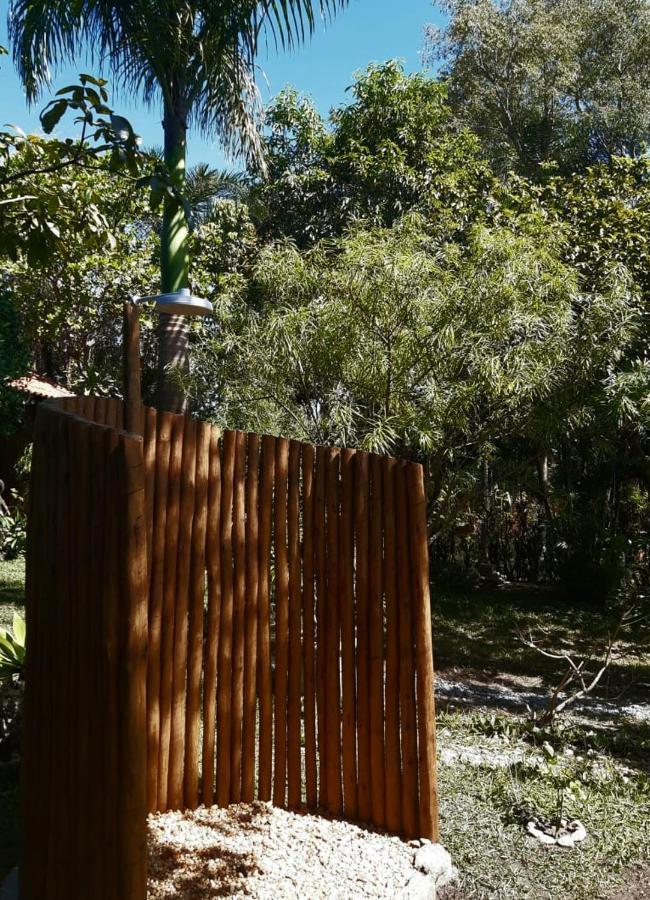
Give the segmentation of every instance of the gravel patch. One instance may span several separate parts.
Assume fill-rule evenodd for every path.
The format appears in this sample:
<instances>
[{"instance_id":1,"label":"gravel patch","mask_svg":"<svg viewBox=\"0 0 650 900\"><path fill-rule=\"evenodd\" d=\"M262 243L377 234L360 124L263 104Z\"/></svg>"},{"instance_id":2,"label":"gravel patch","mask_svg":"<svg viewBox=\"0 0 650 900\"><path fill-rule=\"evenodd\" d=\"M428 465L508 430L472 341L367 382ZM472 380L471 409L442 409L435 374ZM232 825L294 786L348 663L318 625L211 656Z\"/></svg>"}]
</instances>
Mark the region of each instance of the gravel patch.
<instances>
[{"instance_id":1,"label":"gravel patch","mask_svg":"<svg viewBox=\"0 0 650 900\"><path fill-rule=\"evenodd\" d=\"M548 699L548 692L540 690L516 690L501 684L490 684L453 680L438 674L436 680L436 695L438 702L448 703L453 702L465 706L490 708L495 707L524 714L528 709L543 709ZM616 703L594 697L587 697L573 704L571 708L572 715L580 715L586 718L605 718L618 721L626 718L638 722L650 722L650 703ZM560 692L559 696L562 700L566 695Z\"/></svg>"},{"instance_id":2,"label":"gravel patch","mask_svg":"<svg viewBox=\"0 0 650 900\"><path fill-rule=\"evenodd\" d=\"M414 847L395 837L363 829L349 823L313 815L284 811L269 804L256 802L250 805L233 805L226 809L215 807L149 816L149 900L160 900L177 897L186 900L206 900L219 897L242 898L254 897L258 900L294 900L299 897L311 900L361 900L365 898L392 898L400 895L414 877Z\"/></svg>"}]
</instances>

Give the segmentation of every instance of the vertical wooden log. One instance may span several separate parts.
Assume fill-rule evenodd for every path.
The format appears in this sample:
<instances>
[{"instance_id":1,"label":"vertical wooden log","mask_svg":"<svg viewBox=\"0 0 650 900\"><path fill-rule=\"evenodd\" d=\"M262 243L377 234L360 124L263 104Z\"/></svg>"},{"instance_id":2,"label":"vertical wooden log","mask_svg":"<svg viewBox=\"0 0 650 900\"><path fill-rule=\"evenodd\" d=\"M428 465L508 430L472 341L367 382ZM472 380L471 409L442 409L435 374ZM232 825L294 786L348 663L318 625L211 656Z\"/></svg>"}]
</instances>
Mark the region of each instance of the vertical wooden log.
<instances>
[{"instance_id":1,"label":"vertical wooden log","mask_svg":"<svg viewBox=\"0 0 650 900\"><path fill-rule=\"evenodd\" d=\"M196 444L197 422L187 417L185 421L181 476L181 490L177 571L174 624L173 670L169 770L168 807L179 810L183 805L187 670L188 660L188 615L193 523L195 506Z\"/></svg>"},{"instance_id":2,"label":"vertical wooden log","mask_svg":"<svg viewBox=\"0 0 650 900\"><path fill-rule=\"evenodd\" d=\"M257 688L259 699L260 730L259 739L259 783L258 792L260 801L269 801L271 797L273 737L273 713L271 663L269 577L270 569L273 511L273 492L275 465L275 439L265 435L262 439L259 507L259 570L258 603L259 620L258 627L258 665Z\"/></svg>"},{"instance_id":3,"label":"vertical wooden log","mask_svg":"<svg viewBox=\"0 0 650 900\"><path fill-rule=\"evenodd\" d=\"M369 614L368 578L369 556L369 460L367 453L358 453L356 457L355 488L356 590L357 630L357 718L358 748L358 814L361 821L369 822L371 818L370 775L370 717L369 694Z\"/></svg>"},{"instance_id":4,"label":"vertical wooden log","mask_svg":"<svg viewBox=\"0 0 650 900\"><path fill-rule=\"evenodd\" d=\"M289 581L287 539L287 495L289 442L285 439L279 438L276 443L275 484L275 552L276 574L276 629L274 687L275 711L275 756L273 801L276 806L284 807L286 800L287 752L287 693L288 671L288 627Z\"/></svg>"},{"instance_id":5,"label":"vertical wooden log","mask_svg":"<svg viewBox=\"0 0 650 900\"><path fill-rule=\"evenodd\" d=\"M75 574L69 601L72 607L72 625L68 638L72 660L73 692L77 695L74 705L71 738L73 762L73 788L69 796L68 816L87 822L86 826L76 825L76 842L70 847L77 862L76 876L81 884L88 884L91 876L88 835L90 820L87 798L93 789L94 782L90 769L90 711L94 699L91 695L91 669L93 660L88 656L92 614L89 606L93 591L93 574L89 567L91 548L89 539L91 527L89 497L91 486L89 467L91 425L82 419L72 421L73 444L71 458L73 476L71 487L71 571Z\"/></svg>"},{"instance_id":6,"label":"vertical wooden log","mask_svg":"<svg viewBox=\"0 0 650 900\"><path fill-rule=\"evenodd\" d=\"M196 445L195 507L192 533L189 600L187 698L185 732L184 808L196 809L199 801L199 760L201 704L201 681L203 658L204 628L204 604L206 561L206 532L207 526L209 462L211 428L208 423L198 423Z\"/></svg>"},{"instance_id":7,"label":"vertical wooden log","mask_svg":"<svg viewBox=\"0 0 650 900\"><path fill-rule=\"evenodd\" d=\"M237 432L234 481L233 523L234 577L233 636L231 731L231 802L238 803L241 799L243 702L244 678L245 621L246 563L245 528L246 443L246 433Z\"/></svg>"},{"instance_id":8,"label":"vertical wooden log","mask_svg":"<svg viewBox=\"0 0 650 900\"><path fill-rule=\"evenodd\" d=\"M343 809L341 761L341 699L339 666L340 660L340 619L338 593L338 552L340 451L336 448L329 448L326 476L326 495L327 517L326 533L327 559L327 604L328 602L326 649L327 654L326 673L326 703L328 808L333 815L340 816Z\"/></svg>"},{"instance_id":9,"label":"vertical wooden log","mask_svg":"<svg viewBox=\"0 0 650 900\"><path fill-rule=\"evenodd\" d=\"M411 839L419 836L419 809L417 775L417 733L414 667L414 654L412 621L411 570L408 535L408 511L404 462L399 462L396 471L396 513L399 607L399 648L400 652L399 685L401 735L402 781L401 797L402 803L402 833L405 838Z\"/></svg>"},{"instance_id":10,"label":"vertical wooden log","mask_svg":"<svg viewBox=\"0 0 650 900\"><path fill-rule=\"evenodd\" d=\"M56 476L59 463L55 420L59 410L54 404L42 403L39 407L36 422L30 488L30 515L28 519L28 542L26 566L26 613L27 635L23 751L21 777L24 802L24 826L23 887L27 900L43 896L45 891L49 848L43 837L43 824L47 827L52 799L50 789L52 754L52 717L43 713L53 707L50 698L52 677L44 674L51 668L50 655L53 645L51 620L57 613L52 593L56 591L56 562L54 550L57 532L59 491Z\"/></svg>"},{"instance_id":11,"label":"vertical wooden log","mask_svg":"<svg viewBox=\"0 0 650 900\"><path fill-rule=\"evenodd\" d=\"M79 551L84 549L82 543L83 539L78 530L81 496L79 480L79 469L81 462L79 431L80 420L68 414L64 421L68 442L67 449L70 465L70 478L68 490L67 547L69 579L68 584L68 595L65 599L62 612L66 629L62 648L67 656L67 690L72 696L76 691L76 686L79 676L79 666L80 645L78 630L79 605L81 601ZM69 839L61 860L62 867L71 862L80 878L86 876L84 862L78 865L76 861L82 852L83 840L81 830L78 825L81 811L81 799L79 789L79 742L80 736L79 703L70 703L67 711L67 732L72 738L72 745L64 755L67 786L65 798L65 805L69 812Z\"/></svg>"},{"instance_id":12,"label":"vertical wooden log","mask_svg":"<svg viewBox=\"0 0 650 900\"><path fill-rule=\"evenodd\" d=\"M407 470L407 483L409 499L409 527L413 589L418 711L419 807L420 836L434 841L438 841L438 808L436 766L436 747L433 658L429 582L426 497L422 466L410 465Z\"/></svg>"},{"instance_id":13,"label":"vertical wooden log","mask_svg":"<svg viewBox=\"0 0 650 900\"><path fill-rule=\"evenodd\" d=\"M384 829L386 824L385 793L384 704L383 700L384 686L384 621L383 598L384 591L383 576L383 544L382 511L383 504L382 477L383 458L374 454L370 460L371 476L370 523L369 612L369 682L371 801L372 820L374 825Z\"/></svg>"},{"instance_id":14,"label":"vertical wooden log","mask_svg":"<svg viewBox=\"0 0 650 900\"><path fill-rule=\"evenodd\" d=\"M318 737L319 787L318 793L319 805L323 808L327 808L327 720L326 715L327 703L327 587L326 548L326 511L325 492L327 461L327 447L317 447L316 454L314 522L315 577L317 602L317 637L316 660Z\"/></svg>"},{"instance_id":15,"label":"vertical wooden log","mask_svg":"<svg viewBox=\"0 0 650 900\"><path fill-rule=\"evenodd\" d=\"M157 413L155 409L142 407L142 411L144 426L144 454L145 476L145 492L147 535L148 588L150 592L153 557L153 537L155 492L157 433Z\"/></svg>"},{"instance_id":16,"label":"vertical wooden log","mask_svg":"<svg viewBox=\"0 0 650 900\"><path fill-rule=\"evenodd\" d=\"M215 752L216 730L217 678L221 608L221 556L220 533L221 497L221 461L219 445L219 436L216 428L210 427L209 458L208 509L206 543L208 595L207 628L204 659L204 704L202 770L202 797L204 805L211 806L215 799Z\"/></svg>"},{"instance_id":17,"label":"vertical wooden log","mask_svg":"<svg viewBox=\"0 0 650 900\"><path fill-rule=\"evenodd\" d=\"M110 428L119 430L121 425L121 415L118 415L122 408L122 402L114 398L107 398L106 403L106 425Z\"/></svg>"},{"instance_id":18,"label":"vertical wooden log","mask_svg":"<svg viewBox=\"0 0 650 900\"><path fill-rule=\"evenodd\" d=\"M94 410L95 420L98 424L105 425L107 424L108 407L108 400L104 397L95 397L95 412Z\"/></svg>"},{"instance_id":19,"label":"vertical wooden log","mask_svg":"<svg viewBox=\"0 0 650 900\"><path fill-rule=\"evenodd\" d=\"M114 398L111 400L114 410L114 419L115 423L114 427L119 431L124 429L124 404L120 399Z\"/></svg>"},{"instance_id":20,"label":"vertical wooden log","mask_svg":"<svg viewBox=\"0 0 650 900\"><path fill-rule=\"evenodd\" d=\"M292 808L299 807L302 797L301 732L301 685L302 681L301 626L301 576L300 551L300 443L291 440L289 451L288 520L289 580L289 655L288 678L288 717L287 740L288 774L288 805Z\"/></svg>"},{"instance_id":21,"label":"vertical wooden log","mask_svg":"<svg viewBox=\"0 0 650 900\"><path fill-rule=\"evenodd\" d=\"M160 717L158 784L158 809L165 812L169 807L168 795L172 704L175 615L176 605L177 571L183 450L184 420L182 416L172 416L167 494L167 510L165 526L165 547L163 581L163 598L161 626Z\"/></svg>"},{"instance_id":22,"label":"vertical wooden log","mask_svg":"<svg viewBox=\"0 0 650 900\"><path fill-rule=\"evenodd\" d=\"M171 720L168 795L168 807L179 810L183 805L186 708L186 687L188 656L188 621L194 510L195 506L196 450L197 422L189 418L185 418L184 425L180 496L174 626Z\"/></svg>"},{"instance_id":23,"label":"vertical wooden log","mask_svg":"<svg viewBox=\"0 0 650 900\"><path fill-rule=\"evenodd\" d=\"M140 327L139 310L136 304L126 301L123 306L123 356L124 408L123 415L124 427L127 432L138 434L142 434L141 361L140 354Z\"/></svg>"},{"instance_id":24,"label":"vertical wooden log","mask_svg":"<svg viewBox=\"0 0 650 900\"><path fill-rule=\"evenodd\" d=\"M148 771L147 776L148 812L155 812L159 807L159 781L158 777L160 750L160 720L161 656L163 600L165 581L165 552L170 454L173 417L168 413L160 413L157 419L153 529L150 554L151 558L151 574L149 616L149 653L147 691Z\"/></svg>"},{"instance_id":25,"label":"vertical wooden log","mask_svg":"<svg viewBox=\"0 0 650 900\"><path fill-rule=\"evenodd\" d=\"M357 818L358 810L356 739L357 733L356 710L354 584L354 451L347 449L341 453L341 502L338 562L338 591L341 614L342 684L342 702L343 706L342 729L343 794L344 804L343 810L346 817L353 820Z\"/></svg>"},{"instance_id":26,"label":"vertical wooden log","mask_svg":"<svg viewBox=\"0 0 650 900\"><path fill-rule=\"evenodd\" d=\"M317 788L316 719L315 637L314 596L314 478L315 448L309 444L303 444L302 451L303 504L302 509L303 533L303 586L302 597L303 619L304 711L305 758L306 801L308 808L315 809L318 801Z\"/></svg>"},{"instance_id":27,"label":"vertical wooden log","mask_svg":"<svg viewBox=\"0 0 650 900\"><path fill-rule=\"evenodd\" d=\"M26 623L27 627L26 672L21 779L22 784L24 836L21 878L26 900L34 900L45 895L49 848L43 838L43 825L49 818L52 747L52 724L50 692L54 690L50 658L53 648L53 630L52 619L56 617L56 529L59 496L57 470L59 464L55 417L59 414L49 404L40 404L36 421L30 485L30 514L28 520L28 541L26 567Z\"/></svg>"},{"instance_id":28,"label":"vertical wooden log","mask_svg":"<svg viewBox=\"0 0 650 900\"><path fill-rule=\"evenodd\" d=\"M90 422L94 422L95 420L94 416L95 406L95 397L91 395L80 398L80 406L78 414L80 417L85 419Z\"/></svg>"},{"instance_id":29,"label":"vertical wooden log","mask_svg":"<svg viewBox=\"0 0 650 900\"><path fill-rule=\"evenodd\" d=\"M249 803L253 801L255 790L255 751L258 619L259 555L259 520L258 499L260 475L259 470L259 437L251 433L248 437L248 469L246 479L246 568L244 686L244 710L242 744L242 802Z\"/></svg>"},{"instance_id":30,"label":"vertical wooden log","mask_svg":"<svg viewBox=\"0 0 650 900\"><path fill-rule=\"evenodd\" d=\"M223 436L223 446L220 524L221 530L221 610L218 667L217 694L217 805L228 806L231 798L231 697L232 675L233 609L233 549L232 542L233 520L233 489L235 462L236 440L236 432L226 431Z\"/></svg>"},{"instance_id":31,"label":"vertical wooden log","mask_svg":"<svg viewBox=\"0 0 650 900\"><path fill-rule=\"evenodd\" d=\"M124 507L120 552L122 567L122 585L119 700L120 706L118 818L120 862L119 867L120 897L126 900L145 900L147 892L146 767L147 762L146 713L147 647L147 580L145 478L142 441L126 437L121 439L123 481L120 499Z\"/></svg>"},{"instance_id":32,"label":"vertical wooden log","mask_svg":"<svg viewBox=\"0 0 650 900\"><path fill-rule=\"evenodd\" d=\"M399 715L399 616L397 574L397 544L395 510L395 483L396 459L386 459L383 466L383 520L385 541L384 564L384 578L386 597L386 665L385 710L386 727L385 762L386 828L394 834L401 833L401 773Z\"/></svg>"},{"instance_id":33,"label":"vertical wooden log","mask_svg":"<svg viewBox=\"0 0 650 900\"><path fill-rule=\"evenodd\" d=\"M56 421L57 436L58 470L56 475L58 492L56 535L57 549L57 567L55 575L56 593L54 597L56 616L49 638L53 649L51 677L57 682L57 692L50 695L50 708L47 713L53 717L51 729L51 769L49 821L46 825L48 848L46 890L55 896L64 889L66 870L69 864L69 849L74 828L74 822L61 822L59 810L64 806L71 790L71 752L66 748L71 725L69 697L73 689L70 668L71 659L67 637L72 626L71 605L70 599L72 582L70 567L71 515L70 498L72 470L69 417L62 415Z\"/></svg>"},{"instance_id":34,"label":"vertical wooden log","mask_svg":"<svg viewBox=\"0 0 650 900\"><path fill-rule=\"evenodd\" d=\"M104 785L107 738L104 725L105 705L105 693L103 663L103 613L106 603L106 585L108 578L108 566L106 532L108 524L106 516L107 504L108 454L108 433L104 427L93 427L91 434L90 460L91 480L91 523L89 531L91 540L90 567L94 581L94 590L90 598L91 602L88 637L88 653L92 663L88 677L92 700L89 723L90 742L89 757L92 762L92 776ZM105 837L106 807L114 801L103 788L97 791L96 786L89 790L86 802L92 804L92 812L89 818L89 844L91 851L90 865L92 874L88 887L89 896L110 900L107 891L109 880L106 873L107 858L104 851Z\"/></svg>"},{"instance_id":35,"label":"vertical wooden log","mask_svg":"<svg viewBox=\"0 0 650 900\"><path fill-rule=\"evenodd\" d=\"M98 701L103 710L101 732L105 742L102 787L105 796L104 811L104 841L103 846L105 887L107 898L120 896L118 837L118 794L121 789L120 782L118 743L119 739L119 700L118 667L120 631L119 626L120 611L119 601L122 588L120 560L120 525L124 511L123 505L124 499L120 492L120 475L121 465L118 434L112 429L106 433L104 449L106 457L105 553L106 559L106 574L103 603L99 625L102 639L101 680L102 690Z\"/></svg>"}]
</instances>

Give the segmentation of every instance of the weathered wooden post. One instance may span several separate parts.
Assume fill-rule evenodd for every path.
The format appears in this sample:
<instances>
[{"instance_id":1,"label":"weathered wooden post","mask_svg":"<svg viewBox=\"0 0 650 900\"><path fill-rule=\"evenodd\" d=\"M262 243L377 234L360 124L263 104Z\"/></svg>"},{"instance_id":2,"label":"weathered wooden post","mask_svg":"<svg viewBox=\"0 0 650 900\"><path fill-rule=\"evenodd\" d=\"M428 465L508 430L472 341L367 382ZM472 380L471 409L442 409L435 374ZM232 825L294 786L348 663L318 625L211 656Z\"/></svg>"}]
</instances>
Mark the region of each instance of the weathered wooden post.
<instances>
[{"instance_id":1,"label":"weathered wooden post","mask_svg":"<svg viewBox=\"0 0 650 900\"><path fill-rule=\"evenodd\" d=\"M124 427L127 432L141 435L143 431L142 412L141 377L140 336L140 328L139 311L137 305L129 300L124 303L123 310L123 358L124 412Z\"/></svg>"}]
</instances>

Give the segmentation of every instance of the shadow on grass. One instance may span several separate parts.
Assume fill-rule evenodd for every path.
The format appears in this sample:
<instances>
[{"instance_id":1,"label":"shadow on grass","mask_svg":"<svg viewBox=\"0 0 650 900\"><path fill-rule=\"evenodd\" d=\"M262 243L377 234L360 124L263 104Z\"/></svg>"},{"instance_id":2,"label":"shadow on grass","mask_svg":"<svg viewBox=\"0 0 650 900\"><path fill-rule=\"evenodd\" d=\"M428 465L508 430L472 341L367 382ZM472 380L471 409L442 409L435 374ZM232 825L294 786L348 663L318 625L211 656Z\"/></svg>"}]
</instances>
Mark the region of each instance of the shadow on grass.
<instances>
[{"instance_id":1,"label":"shadow on grass","mask_svg":"<svg viewBox=\"0 0 650 900\"><path fill-rule=\"evenodd\" d=\"M543 637L544 646L554 652L569 652L578 657L598 660L600 648L605 648L610 633L616 625L614 619L590 606L568 603L557 598L550 590L535 588L510 589L471 593L455 593L433 586L432 598L434 649L437 669L466 668L479 670L493 682L514 676L537 678L545 688L556 685L566 668L564 661L547 658L520 641L519 632L531 632L537 637ZM598 692L602 696L613 698L622 691L632 690L648 697L650 681L650 657L647 634L638 631L621 634L617 647L619 658L612 665Z\"/></svg>"}]
</instances>

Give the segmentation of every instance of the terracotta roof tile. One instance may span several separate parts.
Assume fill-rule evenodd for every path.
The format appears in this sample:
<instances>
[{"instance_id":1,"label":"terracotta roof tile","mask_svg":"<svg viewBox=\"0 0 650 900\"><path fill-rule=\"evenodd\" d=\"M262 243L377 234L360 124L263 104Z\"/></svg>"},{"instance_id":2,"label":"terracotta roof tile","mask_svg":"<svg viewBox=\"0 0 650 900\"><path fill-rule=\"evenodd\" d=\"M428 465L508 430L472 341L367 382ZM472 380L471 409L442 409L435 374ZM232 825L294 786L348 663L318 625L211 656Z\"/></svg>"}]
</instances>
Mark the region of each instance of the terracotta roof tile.
<instances>
[{"instance_id":1,"label":"terracotta roof tile","mask_svg":"<svg viewBox=\"0 0 650 900\"><path fill-rule=\"evenodd\" d=\"M53 380L45 376L34 374L30 374L13 380L9 382L9 386L17 390L27 394L45 399L53 399L65 397L75 396L72 392L62 387Z\"/></svg>"}]
</instances>

